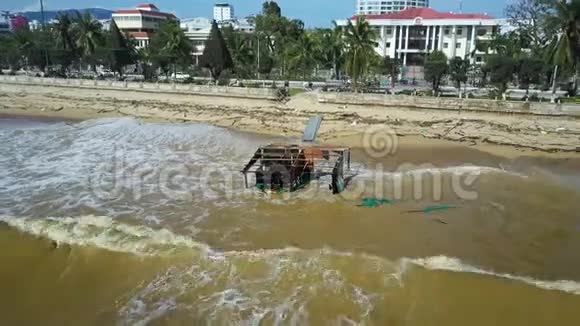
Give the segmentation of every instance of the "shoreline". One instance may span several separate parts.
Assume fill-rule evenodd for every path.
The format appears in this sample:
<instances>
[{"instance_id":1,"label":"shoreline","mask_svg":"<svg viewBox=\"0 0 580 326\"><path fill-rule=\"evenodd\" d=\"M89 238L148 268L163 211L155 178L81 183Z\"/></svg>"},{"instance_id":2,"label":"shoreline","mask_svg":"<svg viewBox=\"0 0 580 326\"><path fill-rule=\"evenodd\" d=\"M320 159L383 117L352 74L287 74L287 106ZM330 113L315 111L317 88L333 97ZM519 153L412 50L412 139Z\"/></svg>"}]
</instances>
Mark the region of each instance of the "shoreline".
<instances>
[{"instance_id":1,"label":"shoreline","mask_svg":"<svg viewBox=\"0 0 580 326\"><path fill-rule=\"evenodd\" d=\"M470 148L508 158L523 156L537 156L553 158L580 158L580 134L576 134L577 122L557 117L526 117L487 113L461 112L441 112L429 109L394 108L348 105L340 106L324 103L319 103L315 93L306 93L294 97L286 104L264 100L155 93L147 94L130 91L120 91L96 89L73 89L55 86L14 85L0 83L0 117L25 117L37 119L60 119L73 122L96 118L113 117L133 117L139 120L164 123L185 123L192 122L205 123L233 130L282 137L299 137L310 116L318 114L324 118L318 137L320 142L331 144L362 148L362 142L365 132L377 125L385 126L388 132L387 137L394 137L399 145L431 148L439 146Z\"/></svg>"},{"instance_id":2,"label":"shoreline","mask_svg":"<svg viewBox=\"0 0 580 326\"><path fill-rule=\"evenodd\" d=\"M420 135L398 135L398 146L412 148L418 150L430 150L439 148L452 149L472 150L506 159L513 159L525 157L555 159L580 159L580 153L576 152L567 152L563 151L549 152L527 148L516 147L509 145L503 145L479 143L475 144L442 139L426 138ZM115 118L132 117L127 115L115 114L84 115L81 117L78 112L62 111L56 112L36 111L28 111L18 111L6 112L0 111L0 119L27 119L56 122L68 122L73 123L80 122L92 119L105 118ZM357 149L363 150L362 141L362 133L346 133L332 137L321 138L321 144L341 146L348 146L356 150ZM300 134L298 133L286 134L282 135L251 128L238 128L230 126L221 126L217 124L210 124L219 127L238 132L248 133L255 135L272 136L288 138L294 138L299 142ZM175 124L186 123L197 123L194 121L173 121L157 118L153 118L133 117L144 122Z\"/></svg>"}]
</instances>

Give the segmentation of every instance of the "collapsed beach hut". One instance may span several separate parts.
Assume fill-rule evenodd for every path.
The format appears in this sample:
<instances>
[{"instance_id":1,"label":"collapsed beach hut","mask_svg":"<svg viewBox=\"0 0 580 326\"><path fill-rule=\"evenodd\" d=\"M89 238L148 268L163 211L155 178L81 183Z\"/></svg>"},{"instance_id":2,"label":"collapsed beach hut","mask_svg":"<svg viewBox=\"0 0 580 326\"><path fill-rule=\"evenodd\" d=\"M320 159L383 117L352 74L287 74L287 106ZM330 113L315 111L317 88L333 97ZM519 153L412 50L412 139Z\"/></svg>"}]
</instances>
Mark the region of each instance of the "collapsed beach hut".
<instances>
[{"instance_id":1,"label":"collapsed beach hut","mask_svg":"<svg viewBox=\"0 0 580 326\"><path fill-rule=\"evenodd\" d=\"M310 120L303 137L303 144L271 144L258 148L252 157L242 170L246 187L248 187L248 174L255 174L256 187L265 191L294 191L302 188L315 179L319 179L324 176L331 176L329 187L335 195L345 189L345 172L350 170L351 153L349 148L343 147L319 146L312 144L315 138L322 119L321 117L315 117Z\"/></svg>"}]
</instances>

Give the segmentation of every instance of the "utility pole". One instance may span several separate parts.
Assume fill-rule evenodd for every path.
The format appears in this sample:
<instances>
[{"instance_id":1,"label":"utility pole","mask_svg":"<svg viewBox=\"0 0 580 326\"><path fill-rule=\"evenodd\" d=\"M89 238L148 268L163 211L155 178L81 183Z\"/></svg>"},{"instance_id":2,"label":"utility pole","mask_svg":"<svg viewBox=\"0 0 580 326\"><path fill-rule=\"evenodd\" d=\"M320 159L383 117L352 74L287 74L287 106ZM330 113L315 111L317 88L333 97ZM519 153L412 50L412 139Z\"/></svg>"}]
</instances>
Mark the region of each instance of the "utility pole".
<instances>
[{"instance_id":1,"label":"utility pole","mask_svg":"<svg viewBox=\"0 0 580 326\"><path fill-rule=\"evenodd\" d=\"M40 0L40 5L41 13L42 25L44 29L45 26L45 20L44 9L43 0Z\"/></svg>"},{"instance_id":2,"label":"utility pole","mask_svg":"<svg viewBox=\"0 0 580 326\"><path fill-rule=\"evenodd\" d=\"M553 74L552 79L552 90L551 103L555 103L556 97L557 83L558 65L555 65Z\"/></svg>"},{"instance_id":3,"label":"utility pole","mask_svg":"<svg viewBox=\"0 0 580 326\"><path fill-rule=\"evenodd\" d=\"M260 36L258 32L257 34L258 38L257 39L258 48L257 59L257 72L258 80L260 80Z\"/></svg>"},{"instance_id":4,"label":"utility pole","mask_svg":"<svg viewBox=\"0 0 580 326\"><path fill-rule=\"evenodd\" d=\"M43 33L46 33L47 32L46 27L45 16L44 9L43 0L40 0L41 17L42 21L42 27ZM49 63L48 50L45 46L44 50L45 58L45 69L48 70Z\"/></svg>"}]
</instances>

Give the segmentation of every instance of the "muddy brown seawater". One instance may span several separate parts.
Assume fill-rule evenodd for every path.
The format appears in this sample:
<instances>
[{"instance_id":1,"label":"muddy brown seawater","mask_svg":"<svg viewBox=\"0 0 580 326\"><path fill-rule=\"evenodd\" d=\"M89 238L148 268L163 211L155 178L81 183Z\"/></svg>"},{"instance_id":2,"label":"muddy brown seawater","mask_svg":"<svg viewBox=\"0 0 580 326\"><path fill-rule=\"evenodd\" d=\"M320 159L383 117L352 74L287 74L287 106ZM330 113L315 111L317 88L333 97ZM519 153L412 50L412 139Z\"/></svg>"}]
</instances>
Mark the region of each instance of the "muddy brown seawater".
<instances>
[{"instance_id":1,"label":"muddy brown seawater","mask_svg":"<svg viewBox=\"0 0 580 326\"><path fill-rule=\"evenodd\" d=\"M237 132L200 124L175 125L146 123L126 118L82 121L28 120L13 118L0 120L0 272L0 317L6 325L121 324L178 325L182 324L305 325L341 324L392 325L571 325L579 324L580 290L580 168L574 159L531 158L507 159L464 146L401 146L393 156L370 158L363 149L354 149L352 169L354 177L344 193L334 197L328 190L329 180L322 179L293 194L267 194L244 188L240 168L259 145L288 140ZM364 197L389 198L389 202L373 208L359 206ZM428 213L428 207L445 207Z\"/></svg>"}]
</instances>

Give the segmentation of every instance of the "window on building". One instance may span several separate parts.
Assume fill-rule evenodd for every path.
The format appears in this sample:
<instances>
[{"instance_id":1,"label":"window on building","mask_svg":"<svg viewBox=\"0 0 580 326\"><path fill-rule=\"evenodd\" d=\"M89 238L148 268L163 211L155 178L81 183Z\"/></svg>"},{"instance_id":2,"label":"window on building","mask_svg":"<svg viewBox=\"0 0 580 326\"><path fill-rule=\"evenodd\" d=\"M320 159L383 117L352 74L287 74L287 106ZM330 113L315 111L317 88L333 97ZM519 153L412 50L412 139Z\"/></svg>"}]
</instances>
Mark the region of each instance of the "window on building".
<instances>
[{"instance_id":1,"label":"window on building","mask_svg":"<svg viewBox=\"0 0 580 326\"><path fill-rule=\"evenodd\" d=\"M461 43L457 42L455 46L457 48L455 49L460 49L461 47Z\"/></svg>"},{"instance_id":2,"label":"window on building","mask_svg":"<svg viewBox=\"0 0 580 326\"><path fill-rule=\"evenodd\" d=\"M443 48L446 49L447 49L449 44L446 42L443 43Z\"/></svg>"},{"instance_id":3,"label":"window on building","mask_svg":"<svg viewBox=\"0 0 580 326\"><path fill-rule=\"evenodd\" d=\"M463 35L463 28L461 27L460 26L457 30L457 35Z\"/></svg>"},{"instance_id":4,"label":"window on building","mask_svg":"<svg viewBox=\"0 0 580 326\"><path fill-rule=\"evenodd\" d=\"M477 35L479 36L483 36L487 34L487 29L481 28L477 30Z\"/></svg>"},{"instance_id":5,"label":"window on building","mask_svg":"<svg viewBox=\"0 0 580 326\"><path fill-rule=\"evenodd\" d=\"M475 60L479 63L483 61L483 58L481 56L477 56Z\"/></svg>"},{"instance_id":6,"label":"window on building","mask_svg":"<svg viewBox=\"0 0 580 326\"><path fill-rule=\"evenodd\" d=\"M386 43L386 48L390 48L391 47L391 43L389 42Z\"/></svg>"},{"instance_id":7,"label":"window on building","mask_svg":"<svg viewBox=\"0 0 580 326\"><path fill-rule=\"evenodd\" d=\"M391 35L392 33L392 27L387 27L386 29L386 33L387 35Z\"/></svg>"},{"instance_id":8,"label":"window on building","mask_svg":"<svg viewBox=\"0 0 580 326\"><path fill-rule=\"evenodd\" d=\"M444 30L444 35L449 35L450 33L450 28L446 27Z\"/></svg>"}]
</instances>

